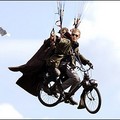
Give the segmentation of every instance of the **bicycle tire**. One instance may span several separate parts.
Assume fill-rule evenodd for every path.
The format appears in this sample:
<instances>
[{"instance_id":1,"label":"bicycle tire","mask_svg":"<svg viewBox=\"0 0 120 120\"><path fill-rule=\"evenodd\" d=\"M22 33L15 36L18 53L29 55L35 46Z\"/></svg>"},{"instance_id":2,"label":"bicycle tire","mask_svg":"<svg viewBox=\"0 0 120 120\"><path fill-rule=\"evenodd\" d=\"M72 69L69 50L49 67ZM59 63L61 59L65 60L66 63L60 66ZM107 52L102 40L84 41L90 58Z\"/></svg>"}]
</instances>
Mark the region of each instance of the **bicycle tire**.
<instances>
[{"instance_id":1,"label":"bicycle tire","mask_svg":"<svg viewBox=\"0 0 120 120\"><path fill-rule=\"evenodd\" d=\"M60 104L60 102L62 98L62 94L61 96L60 92L56 93L58 97L59 98L55 97L55 95L54 94L50 95L43 90L43 88L40 88L39 92L38 93L38 98L41 103L45 106L49 107L53 107L57 105L59 102ZM48 83L50 86L51 87L56 83L53 81L51 81ZM51 82L54 82L54 83L51 84Z\"/></svg>"},{"instance_id":2,"label":"bicycle tire","mask_svg":"<svg viewBox=\"0 0 120 120\"><path fill-rule=\"evenodd\" d=\"M93 114L97 113L100 109L101 105L101 100L102 102L100 93L97 87L93 86L93 87L88 88L85 93L84 98L84 103L86 108L88 112ZM95 105L96 103L96 107Z\"/></svg>"}]
</instances>

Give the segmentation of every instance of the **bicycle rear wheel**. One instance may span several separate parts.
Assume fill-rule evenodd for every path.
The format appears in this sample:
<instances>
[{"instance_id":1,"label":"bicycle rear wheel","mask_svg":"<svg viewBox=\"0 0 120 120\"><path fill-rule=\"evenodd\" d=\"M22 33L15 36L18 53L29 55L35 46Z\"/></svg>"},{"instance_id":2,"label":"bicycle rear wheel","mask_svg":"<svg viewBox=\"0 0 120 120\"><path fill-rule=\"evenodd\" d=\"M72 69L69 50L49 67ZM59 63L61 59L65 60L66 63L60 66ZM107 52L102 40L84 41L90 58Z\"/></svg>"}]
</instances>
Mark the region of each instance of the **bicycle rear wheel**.
<instances>
[{"instance_id":1,"label":"bicycle rear wheel","mask_svg":"<svg viewBox=\"0 0 120 120\"><path fill-rule=\"evenodd\" d=\"M85 106L88 112L92 113L93 114L97 113L99 110L101 106L101 96L99 91L97 87L92 87L88 88L84 96L84 100Z\"/></svg>"},{"instance_id":2,"label":"bicycle rear wheel","mask_svg":"<svg viewBox=\"0 0 120 120\"><path fill-rule=\"evenodd\" d=\"M51 90L51 94L46 93L43 89L44 88L40 88L39 92L38 93L38 98L40 102L44 105L48 107L52 107L57 105L61 100L62 98L62 94L61 96L60 92L53 94ZM50 81L48 84L48 87L50 88L56 83L54 81Z\"/></svg>"}]
</instances>

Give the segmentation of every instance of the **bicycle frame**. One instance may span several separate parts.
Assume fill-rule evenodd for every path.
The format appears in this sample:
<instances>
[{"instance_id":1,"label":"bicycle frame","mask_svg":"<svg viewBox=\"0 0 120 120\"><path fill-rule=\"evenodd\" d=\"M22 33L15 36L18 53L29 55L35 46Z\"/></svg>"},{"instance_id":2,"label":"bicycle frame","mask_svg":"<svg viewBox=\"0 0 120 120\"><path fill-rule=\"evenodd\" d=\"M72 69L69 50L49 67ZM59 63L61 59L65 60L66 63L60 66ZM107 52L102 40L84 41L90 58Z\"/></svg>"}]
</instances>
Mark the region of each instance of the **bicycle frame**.
<instances>
[{"instance_id":1,"label":"bicycle frame","mask_svg":"<svg viewBox=\"0 0 120 120\"><path fill-rule=\"evenodd\" d=\"M92 79L90 79L88 71L92 68L89 67L89 68L85 70L81 65L81 68L77 66L76 67L76 68L83 72L84 72L83 79L81 83L70 93L69 93L71 97L82 85L84 89L85 89L89 87L97 86L98 85L96 80Z\"/></svg>"},{"instance_id":2,"label":"bicycle frame","mask_svg":"<svg viewBox=\"0 0 120 120\"><path fill-rule=\"evenodd\" d=\"M90 78L89 73L88 71L92 68L88 67L90 68L86 69L76 66L78 69L84 73L82 82L70 93L69 92L69 97L73 95L73 93L75 93L82 85L84 89L83 90L81 94L81 98L83 99L85 107L87 110L89 112L93 114L94 114L99 111L99 110L101 106L101 96L99 91L97 87L98 84L97 84L96 80ZM39 101L44 105L48 107L52 107L55 106L61 102L63 102L65 97L65 93L61 86L63 81L62 80L62 75L60 79L59 77L55 82L54 78L52 81L49 82L54 82L54 84L49 83L52 85L49 88L51 92L51 94L46 93L43 89L39 89L38 96ZM56 92L56 88L57 86L57 90ZM63 76L64 78L64 75Z\"/></svg>"}]
</instances>

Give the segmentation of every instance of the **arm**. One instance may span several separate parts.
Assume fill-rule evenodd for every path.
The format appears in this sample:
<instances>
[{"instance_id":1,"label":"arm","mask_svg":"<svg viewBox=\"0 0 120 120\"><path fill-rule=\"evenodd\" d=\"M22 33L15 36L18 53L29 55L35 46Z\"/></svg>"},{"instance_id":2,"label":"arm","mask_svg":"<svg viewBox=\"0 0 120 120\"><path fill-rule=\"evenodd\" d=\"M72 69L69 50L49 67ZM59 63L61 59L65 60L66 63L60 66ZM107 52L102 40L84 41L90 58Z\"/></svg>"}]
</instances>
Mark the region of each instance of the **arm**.
<instances>
[{"instance_id":1,"label":"arm","mask_svg":"<svg viewBox=\"0 0 120 120\"><path fill-rule=\"evenodd\" d=\"M76 58L77 56L78 60L80 60L80 61L83 65L87 65L88 64L92 69L93 67L92 63L81 54L80 53L78 49L76 54L77 54ZM78 57L79 57L80 58L78 58Z\"/></svg>"}]
</instances>

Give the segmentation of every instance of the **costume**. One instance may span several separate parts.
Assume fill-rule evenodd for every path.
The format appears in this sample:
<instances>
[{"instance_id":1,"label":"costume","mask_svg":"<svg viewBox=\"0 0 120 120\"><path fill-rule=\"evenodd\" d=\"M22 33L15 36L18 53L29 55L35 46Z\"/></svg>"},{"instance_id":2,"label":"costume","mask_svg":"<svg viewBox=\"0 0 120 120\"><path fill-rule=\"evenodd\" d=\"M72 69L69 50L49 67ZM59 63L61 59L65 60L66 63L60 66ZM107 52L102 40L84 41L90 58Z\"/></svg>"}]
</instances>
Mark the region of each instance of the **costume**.
<instances>
[{"instance_id":1,"label":"costume","mask_svg":"<svg viewBox=\"0 0 120 120\"><path fill-rule=\"evenodd\" d=\"M49 39L48 39L44 41L44 43L35 54L26 64L16 67L9 67L10 70L15 72L18 71L22 72L24 74L17 80L16 84L18 85L25 90L31 94L37 96L37 88L39 81L43 79L40 79L39 74L43 72L44 72L45 68L46 59L50 57L54 51L54 46L51 47L51 43Z\"/></svg>"}]
</instances>

